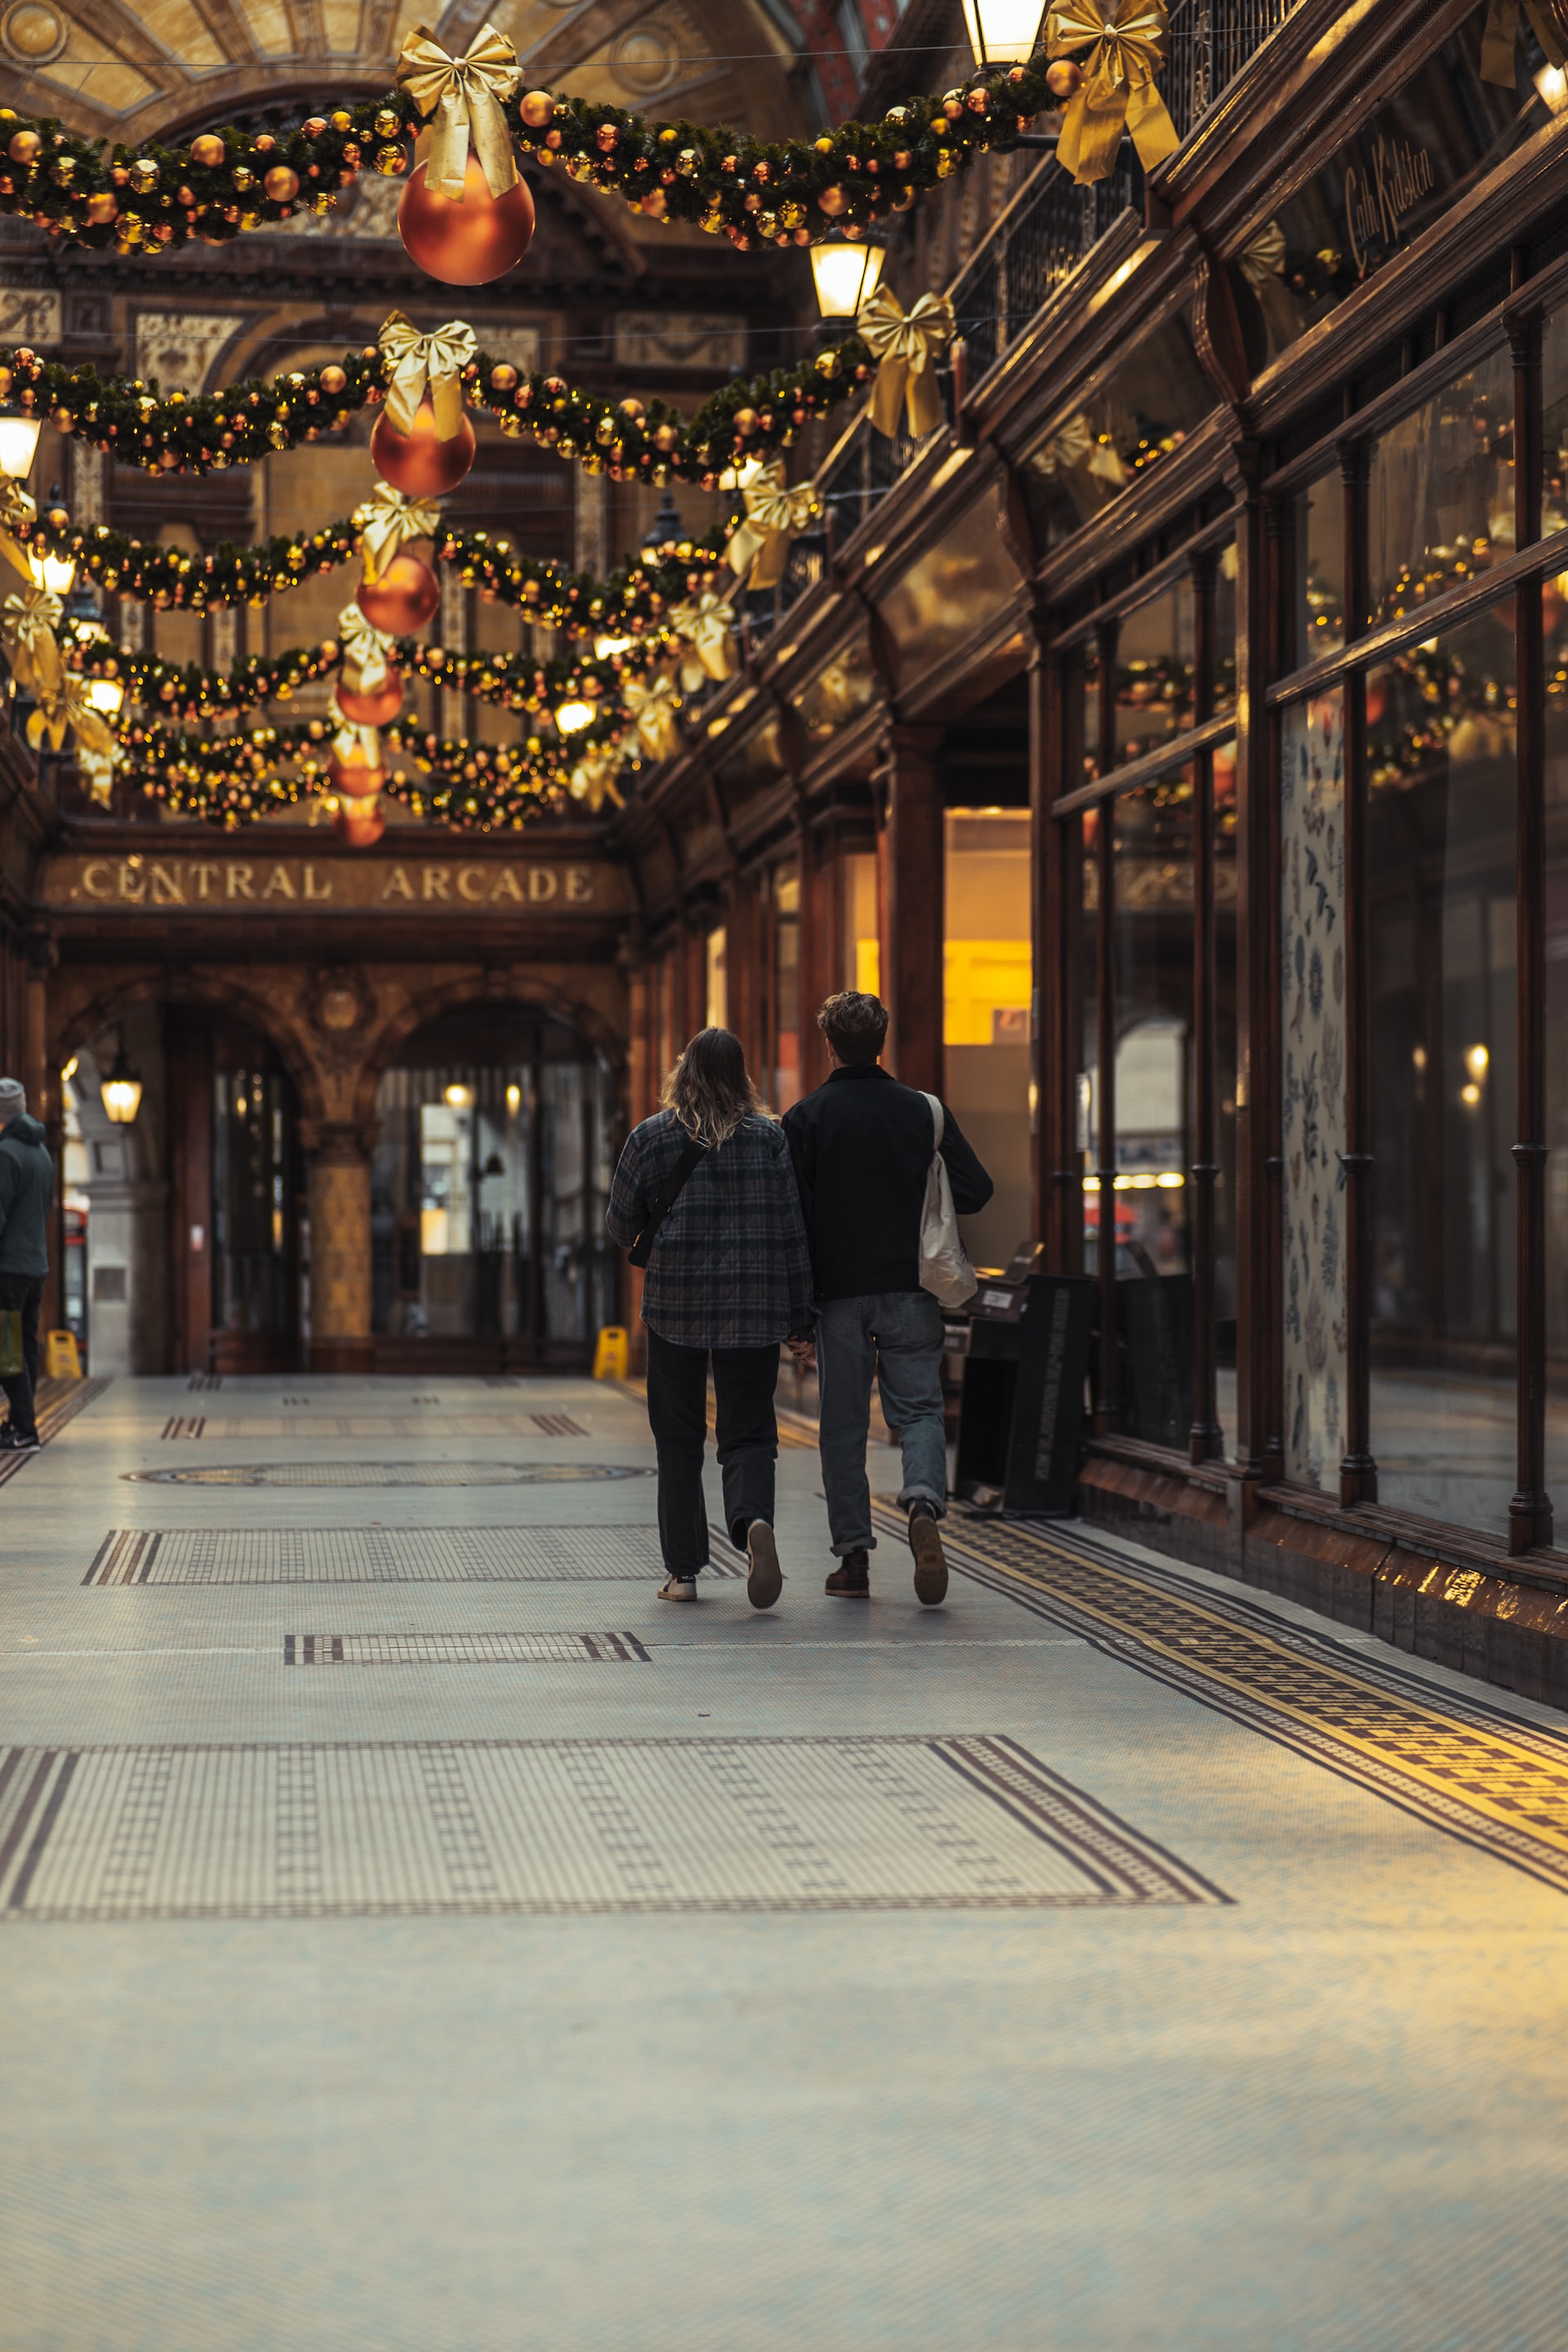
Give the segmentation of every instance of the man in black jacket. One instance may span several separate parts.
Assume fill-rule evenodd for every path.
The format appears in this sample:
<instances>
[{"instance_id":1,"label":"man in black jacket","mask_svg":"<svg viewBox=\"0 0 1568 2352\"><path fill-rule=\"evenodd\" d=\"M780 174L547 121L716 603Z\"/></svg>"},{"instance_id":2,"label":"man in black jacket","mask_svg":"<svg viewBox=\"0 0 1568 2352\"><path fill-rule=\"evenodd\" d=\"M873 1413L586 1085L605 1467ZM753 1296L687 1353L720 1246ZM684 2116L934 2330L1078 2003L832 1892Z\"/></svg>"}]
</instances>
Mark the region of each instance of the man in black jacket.
<instances>
[{"instance_id":1,"label":"man in black jacket","mask_svg":"<svg viewBox=\"0 0 1568 2352\"><path fill-rule=\"evenodd\" d=\"M834 1553L842 1564L826 1580L828 1594L847 1597L868 1595L868 1552L874 1546L866 1465L871 1382L879 1380L884 1417L901 1445L903 1478L900 1502L909 1514L917 1595L929 1606L946 1596L947 1572L938 1525L946 1505L946 1448L941 1372L945 1318L937 1299L920 1286L920 1236L935 1130L930 1098L899 1083L879 1062L889 1017L876 996L847 991L828 998L816 1016L836 1066L826 1083L790 1109L784 1119L805 1220L819 1318L815 1342L821 1376L819 1446ZM945 1107L942 1151L958 1213L973 1214L990 1200L993 1183Z\"/></svg>"},{"instance_id":2,"label":"man in black jacket","mask_svg":"<svg viewBox=\"0 0 1568 2352\"><path fill-rule=\"evenodd\" d=\"M0 1312L20 1310L24 1362L22 1373L0 1381L9 1403L9 1420L0 1433L0 1451L33 1451L38 1446L34 1392L37 1380L39 1310L47 1270L47 1223L53 1197L53 1169L43 1125L26 1115L25 1090L17 1081L0 1077Z\"/></svg>"}]
</instances>

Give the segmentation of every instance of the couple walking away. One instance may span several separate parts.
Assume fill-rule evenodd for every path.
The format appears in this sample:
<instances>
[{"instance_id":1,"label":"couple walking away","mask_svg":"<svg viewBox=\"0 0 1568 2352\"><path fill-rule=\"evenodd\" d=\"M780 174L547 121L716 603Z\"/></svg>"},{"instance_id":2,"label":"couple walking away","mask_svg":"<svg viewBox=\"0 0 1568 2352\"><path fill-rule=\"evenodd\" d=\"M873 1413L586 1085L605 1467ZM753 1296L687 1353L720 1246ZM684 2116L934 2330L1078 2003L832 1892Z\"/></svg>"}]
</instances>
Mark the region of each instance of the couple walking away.
<instances>
[{"instance_id":1,"label":"couple walking away","mask_svg":"<svg viewBox=\"0 0 1568 2352\"><path fill-rule=\"evenodd\" d=\"M35 1395L38 1374L38 1329L40 1308L48 1267L47 1236L53 1195L53 1166L43 1125L26 1115L26 1097L20 1082L0 1077L0 1316L19 1316L22 1364L19 1373L0 1379L9 1407L9 1417L0 1434L0 1452L33 1451L38 1447Z\"/></svg>"},{"instance_id":2,"label":"couple walking away","mask_svg":"<svg viewBox=\"0 0 1568 2352\"><path fill-rule=\"evenodd\" d=\"M748 1597L761 1610L776 1602L783 1584L773 1528L777 1430L773 1402L782 1344L821 1372L819 1450L836 1567L825 1588L834 1597L868 1597L873 1536L866 1457L872 1380L879 1380L885 1420L900 1444L917 1596L929 1606L944 1599L948 1577L938 1525L946 1509L946 1449L941 1370L945 1322L939 1300L921 1286L921 1232L934 1152L940 1148L956 1211L973 1214L989 1201L993 1183L943 1106L899 1082L879 1065L889 1015L877 997L849 991L827 998L817 1017L834 1065L829 1079L777 1122L763 1109L736 1036L709 1028L691 1039L665 1084L662 1110L632 1131L616 1171L606 1221L611 1237L647 1270L641 1314L647 1329L647 1409L657 1453L664 1599L692 1601L710 1547L701 1479L710 1358L726 1531L749 1559Z\"/></svg>"}]
</instances>

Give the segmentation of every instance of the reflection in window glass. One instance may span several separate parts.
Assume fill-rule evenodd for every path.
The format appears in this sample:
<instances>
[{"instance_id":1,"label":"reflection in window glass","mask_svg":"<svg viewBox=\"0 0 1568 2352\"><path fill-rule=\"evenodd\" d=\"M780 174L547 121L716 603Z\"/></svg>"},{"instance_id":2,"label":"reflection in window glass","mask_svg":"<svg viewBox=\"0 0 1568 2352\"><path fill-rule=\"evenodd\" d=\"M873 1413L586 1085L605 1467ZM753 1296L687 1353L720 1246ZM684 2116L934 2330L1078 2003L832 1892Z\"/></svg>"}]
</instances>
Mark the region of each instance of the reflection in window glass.
<instances>
[{"instance_id":1,"label":"reflection in window glass","mask_svg":"<svg viewBox=\"0 0 1568 2352\"><path fill-rule=\"evenodd\" d=\"M1173 451L1215 407L1215 395L1197 362L1184 310L1139 343L1089 406L1063 421L1026 463L1023 478L1026 499L1048 544L1058 543Z\"/></svg>"},{"instance_id":2,"label":"reflection in window glass","mask_svg":"<svg viewBox=\"0 0 1568 2352\"><path fill-rule=\"evenodd\" d=\"M1545 1273L1548 1381L1546 1486L1555 1507L1555 1539L1560 1546L1568 1536L1568 579L1545 583L1546 649L1545 801L1546 819L1544 1035L1546 1062L1546 1259Z\"/></svg>"},{"instance_id":3,"label":"reflection in window glass","mask_svg":"<svg viewBox=\"0 0 1568 2352\"><path fill-rule=\"evenodd\" d=\"M1116 669L1115 745L1118 765L1137 759L1193 725L1194 714L1194 592L1191 574L1184 572L1163 593L1123 616L1119 628Z\"/></svg>"},{"instance_id":4,"label":"reflection in window glass","mask_svg":"<svg viewBox=\"0 0 1568 2352\"><path fill-rule=\"evenodd\" d=\"M841 898L840 988L873 994L880 994L879 922L878 898L878 861L874 852L849 852L841 858L839 867Z\"/></svg>"},{"instance_id":5,"label":"reflection in window glass","mask_svg":"<svg viewBox=\"0 0 1568 2352\"><path fill-rule=\"evenodd\" d=\"M776 869L773 878L773 972L774 1040L773 1110L781 1115L800 1098L801 1087L799 931L800 888L798 868L792 864Z\"/></svg>"},{"instance_id":6,"label":"reflection in window glass","mask_svg":"<svg viewBox=\"0 0 1568 2352\"><path fill-rule=\"evenodd\" d=\"M1102 665L1098 639L1090 639L1083 649L1083 680L1082 782L1097 781L1100 773Z\"/></svg>"},{"instance_id":7,"label":"reflection in window glass","mask_svg":"<svg viewBox=\"0 0 1568 2352\"><path fill-rule=\"evenodd\" d=\"M1368 495L1369 572L1373 621L1405 615L1459 583L1487 570L1498 556L1511 551L1514 537L1511 366L1506 350L1490 354L1382 436L1373 445Z\"/></svg>"},{"instance_id":8,"label":"reflection in window glass","mask_svg":"<svg viewBox=\"0 0 1568 2352\"><path fill-rule=\"evenodd\" d=\"M726 1027L728 1024L727 933L725 927L720 926L707 932L705 943L705 1021L709 1027Z\"/></svg>"},{"instance_id":9,"label":"reflection in window glass","mask_svg":"<svg viewBox=\"0 0 1568 2352\"><path fill-rule=\"evenodd\" d=\"M1344 482L1337 466L1301 490L1294 503L1294 592L1295 661L1299 666L1342 647L1344 641Z\"/></svg>"},{"instance_id":10,"label":"reflection in window glass","mask_svg":"<svg viewBox=\"0 0 1568 2352\"><path fill-rule=\"evenodd\" d=\"M1236 698L1237 594L1238 573L1237 549L1232 541L1219 550L1215 585L1215 667L1213 714L1223 715L1234 709Z\"/></svg>"},{"instance_id":11,"label":"reflection in window glass","mask_svg":"<svg viewBox=\"0 0 1568 2352\"><path fill-rule=\"evenodd\" d=\"M1130 1433L1166 1445L1185 1446L1194 1419L1193 1374L1194 1311L1187 1190L1192 1161L1192 1073L1194 946L1194 807L1190 771L1117 798L1114 803L1113 955L1116 1025L1114 1087L1116 1148L1113 1205L1121 1354L1121 1426Z\"/></svg>"},{"instance_id":12,"label":"reflection in window glass","mask_svg":"<svg viewBox=\"0 0 1568 2352\"><path fill-rule=\"evenodd\" d=\"M1567 307L1553 311L1544 323L1542 356L1544 467L1542 513L1542 533L1549 534L1568 525L1568 310Z\"/></svg>"},{"instance_id":13,"label":"reflection in window glass","mask_svg":"<svg viewBox=\"0 0 1568 2352\"><path fill-rule=\"evenodd\" d=\"M996 1192L984 1212L964 1223L967 1246L975 1264L1003 1267L1033 1231L1033 1208L1028 1110L1030 1007L1033 976L1030 899L1030 815L1010 809L955 809L945 815L944 1090L958 1122L993 1177Z\"/></svg>"},{"instance_id":14,"label":"reflection in window glass","mask_svg":"<svg viewBox=\"0 0 1568 2352\"><path fill-rule=\"evenodd\" d=\"M1512 634L1496 613L1423 647L1414 648L1368 676L1371 1102L1376 1189L1372 1309L1373 1435L1382 1501L1479 1529L1501 1530L1513 1485L1515 1436L1513 1107L1516 1097L1515 793Z\"/></svg>"},{"instance_id":15,"label":"reflection in window glass","mask_svg":"<svg viewBox=\"0 0 1568 2352\"><path fill-rule=\"evenodd\" d=\"M1219 1422L1224 1433L1224 1457L1236 1459L1237 1272L1236 1100L1237 1063L1237 899L1236 744L1231 741L1216 746L1214 754L1215 1036L1214 1070L1217 1176L1214 1197L1215 1302Z\"/></svg>"},{"instance_id":16,"label":"reflection in window glass","mask_svg":"<svg viewBox=\"0 0 1568 2352\"><path fill-rule=\"evenodd\" d=\"M1097 923L1100 900L1098 847L1102 812L1099 807L1084 810L1078 820L1080 898L1078 968L1081 1016L1079 1030L1079 1066L1076 1081L1077 1144L1082 1181L1084 1261L1086 1271L1095 1271L1100 1220L1100 1104L1097 1082L1099 1001Z\"/></svg>"},{"instance_id":17,"label":"reflection in window glass","mask_svg":"<svg viewBox=\"0 0 1568 2352\"><path fill-rule=\"evenodd\" d=\"M1347 1325L1344 1211L1346 1018L1343 712L1342 689L1290 706L1282 716L1280 867L1283 1210L1283 1337L1285 1468L1289 1479L1336 1492L1344 1439Z\"/></svg>"}]
</instances>

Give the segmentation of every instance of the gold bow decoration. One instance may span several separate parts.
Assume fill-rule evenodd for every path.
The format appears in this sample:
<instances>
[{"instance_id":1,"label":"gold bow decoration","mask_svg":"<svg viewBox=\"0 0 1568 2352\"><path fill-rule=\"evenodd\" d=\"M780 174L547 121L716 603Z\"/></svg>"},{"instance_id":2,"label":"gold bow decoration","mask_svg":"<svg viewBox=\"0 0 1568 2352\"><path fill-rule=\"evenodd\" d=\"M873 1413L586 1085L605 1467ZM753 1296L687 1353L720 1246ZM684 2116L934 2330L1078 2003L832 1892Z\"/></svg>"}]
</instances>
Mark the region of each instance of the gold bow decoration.
<instances>
[{"instance_id":1,"label":"gold bow decoration","mask_svg":"<svg viewBox=\"0 0 1568 2352\"><path fill-rule=\"evenodd\" d=\"M427 391L431 400L438 439L453 438L462 426L464 407L461 372L474 357L478 343L473 328L466 322L455 320L427 335L421 335L404 313L395 310L383 324L377 339L386 369L385 411L397 431L409 435Z\"/></svg>"},{"instance_id":2,"label":"gold bow decoration","mask_svg":"<svg viewBox=\"0 0 1568 2352\"><path fill-rule=\"evenodd\" d=\"M35 695L40 702L58 692L63 669L57 631L64 614L60 597L35 584L6 597L0 610L0 643L19 688Z\"/></svg>"},{"instance_id":3,"label":"gold bow decoration","mask_svg":"<svg viewBox=\"0 0 1568 2352\"><path fill-rule=\"evenodd\" d=\"M824 512L821 497L813 482L788 488L783 460L774 460L742 491L746 518L731 536L726 551L731 566L751 589L763 590L775 586L784 574L790 541Z\"/></svg>"},{"instance_id":4,"label":"gold bow decoration","mask_svg":"<svg viewBox=\"0 0 1568 2352\"><path fill-rule=\"evenodd\" d=\"M670 756L679 747L679 738L675 719L681 700L671 677L662 674L653 678L628 677L622 681L619 697L634 722L639 747L652 761L659 761Z\"/></svg>"},{"instance_id":5,"label":"gold bow decoration","mask_svg":"<svg viewBox=\"0 0 1568 2352\"><path fill-rule=\"evenodd\" d=\"M732 640L736 616L733 606L708 589L698 597L682 603L669 613L669 625L690 651L682 655L680 684L686 692L695 692L706 679L721 681L733 676L738 666Z\"/></svg>"},{"instance_id":6,"label":"gold bow decoration","mask_svg":"<svg viewBox=\"0 0 1568 2352\"><path fill-rule=\"evenodd\" d=\"M597 814L607 798L619 808L626 804L615 780L618 761L613 753L594 751L585 753L570 770L567 789L573 799L586 802L591 813Z\"/></svg>"},{"instance_id":7,"label":"gold bow decoration","mask_svg":"<svg viewBox=\"0 0 1568 2352\"><path fill-rule=\"evenodd\" d=\"M396 553L408 542L434 537L440 528L440 509L434 499L411 499L384 481L365 502L354 509L353 519L360 531L365 577L373 584Z\"/></svg>"},{"instance_id":8,"label":"gold bow decoration","mask_svg":"<svg viewBox=\"0 0 1568 2352\"><path fill-rule=\"evenodd\" d=\"M1479 74L1481 80L1512 90L1516 88L1515 53L1519 26L1520 0L1491 0L1482 37ZM1568 62L1568 47L1553 20L1552 9L1536 4L1536 0L1524 0L1525 12L1550 66L1562 69Z\"/></svg>"},{"instance_id":9,"label":"gold bow decoration","mask_svg":"<svg viewBox=\"0 0 1568 2352\"><path fill-rule=\"evenodd\" d=\"M1180 139L1154 81L1156 68L1164 63L1169 24L1164 0L1112 0L1105 12L1096 0L1059 0L1047 17L1047 53L1053 60L1087 48L1090 54L1081 60L1082 81L1067 104L1058 144L1058 161L1080 186L1103 181L1113 169L1123 130L1131 136L1143 169L1152 170L1177 150Z\"/></svg>"},{"instance_id":10,"label":"gold bow decoration","mask_svg":"<svg viewBox=\"0 0 1568 2352\"><path fill-rule=\"evenodd\" d=\"M39 689L37 707L29 714L26 730L28 741L36 751L47 738L53 751L62 751L68 729L73 736L78 764L89 786L91 800L101 808L110 805L114 770L120 748L105 718L91 706L88 683L79 674L62 670L53 689Z\"/></svg>"},{"instance_id":11,"label":"gold bow decoration","mask_svg":"<svg viewBox=\"0 0 1568 2352\"><path fill-rule=\"evenodd\" d=\"M426 186L455 202L462 202L470 141L492 197L500 198L517 184L519 177L514 147L502 106L514 96L522 76L512 43L492 24L485 24L461 58L446 52L427 26L419 25L405 38L396 65L396 79L429 122L429 148L425 168Z\"/></svg>"},{"instance_id":12,"label":"gold bow decoration","mask_svg":"<svg viewBox=\"0 0 1568 2352\"><path fill-rule=\"evenodd\" d=\"M900 409L906 410L910 435L918 439L942 423L941 397L934 373L938 360L957 330L953 303L945 295L922 294L906 315L896 295L885 285L879 285L857 316L856 330L879 362L870 407L873 427L889 439L897 436Z\"/></svg>"},{"instance_id":13,"label":"gold bow decoration","mask_svg":"<svg viewBox=\"0 0 1568 2352\"><path fill-rule=\"evenodd\" d=\"M384 685L395 640L391 635L377 628L366 619L356 601L344 607L338 615L338 632L344 678L352 692L374 693Z\"/></svg>"},{"instance_id":14,"label":"gold bow decoration","mask_svg":"<svg viewBox=\"0 0 1568 2352\"><path fill-rule=\"evenodd\" d=\"M0 477L0 555L30 581L34 577L28 554L14 534L37 520L37 509L36 502L19 482L9 477Z\"/></svg>"},{"instance_id":15,"label":"gold bow decoration","mask_svg":"<svg viewBox=\"0 0 1568 2352\"><path fill-rule=\"evenodd\" d=\"M381 770L384 764L379 730L376 727L349 720L342 711L334 694L329 705L329 717L334 728L330 754L341 766L358 765L375 770Z\"/></svg>"}]
</instances>

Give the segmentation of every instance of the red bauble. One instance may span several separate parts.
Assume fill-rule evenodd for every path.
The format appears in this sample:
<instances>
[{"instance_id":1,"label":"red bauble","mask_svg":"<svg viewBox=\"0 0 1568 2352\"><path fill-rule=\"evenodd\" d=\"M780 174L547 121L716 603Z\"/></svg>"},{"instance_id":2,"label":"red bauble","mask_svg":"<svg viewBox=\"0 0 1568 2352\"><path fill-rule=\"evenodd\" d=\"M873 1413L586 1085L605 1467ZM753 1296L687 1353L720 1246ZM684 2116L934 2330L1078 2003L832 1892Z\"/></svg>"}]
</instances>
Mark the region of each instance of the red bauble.
<instances>
[{"instance_id":1,"label":"red bauble","mask_svg":"<svg viewBox=\"0 0 1568 2352\"><path fill-rule=\"evenodd\" d=\"M353 691L340 684L336 689L336 701L344 718L353 723L374 727L390 724L400 713L404 698L404 682L400 673L392 668L388 673L385 684L374 692Z\"/></svg>"},{"instance_id":2,"label":"red bauble","mask_svg":"<svg viewBox=\"0 0 1568 2352\"><path fill-rule=\"evenodd\" d=\"M416 150L415 171L401 196L398 211L398 230L408 255L426 274L447 285L473 286L491 282L516 266L531 242L535 225L534 206L526 182L520 178L515 186L500 198L492 196L475 152L469 150L462 200L457 203L426 185L424 160Z\"/></svg>"},{"instance_id":3,"label":"red bauble","mask_svg":"<svg viewBox=\"0 0 1568 2352\"><path fill-rule=\"evenodd\" d=\"M352 847L367 849L380 840L385 829L385 822L375 803L342 810L333 818L333 831L337 837Z\"/></svg>"},{"instance_id":4,"label":"red bauble","mask_svg":"<svg viewBox=\"0 0 1568 2352\"><path fill-rule=\"evenodd\" d=\"M440 587L433 570L420 559L404 551L393 558L374 582L362 578L356 598L365 620L391 635L414 635L429 622L440 604Z\"/></svg>"},{"instance_id":5,"label":"red bauble","mask_svg":"<svg viewBox=\"0 0 1568 2352\"><path fill-rule=\"evenodd\" d=\"M446 439L437 437L433 403L427 394L421 402L411 431L405 436L384 412L374 426L370 442L373 463L384 479L410 498L437 498L449 492L464 478L475 460L475 434L466 416L461 418L457 435Z\"/></svg>"},{"instance_id":6,"label":"red bauble","mask_svg":"<svg viewBox=\"0 0 1568 2352\"><path fill-rule=\"evenodd\" d=\"M384 782L384 770L379 765L373 766L357 758L345 762L332 757L328 761L327 774L332 789L342 797L356 800L373 800L380 792Z\"/></svg>"}]
</instances>

